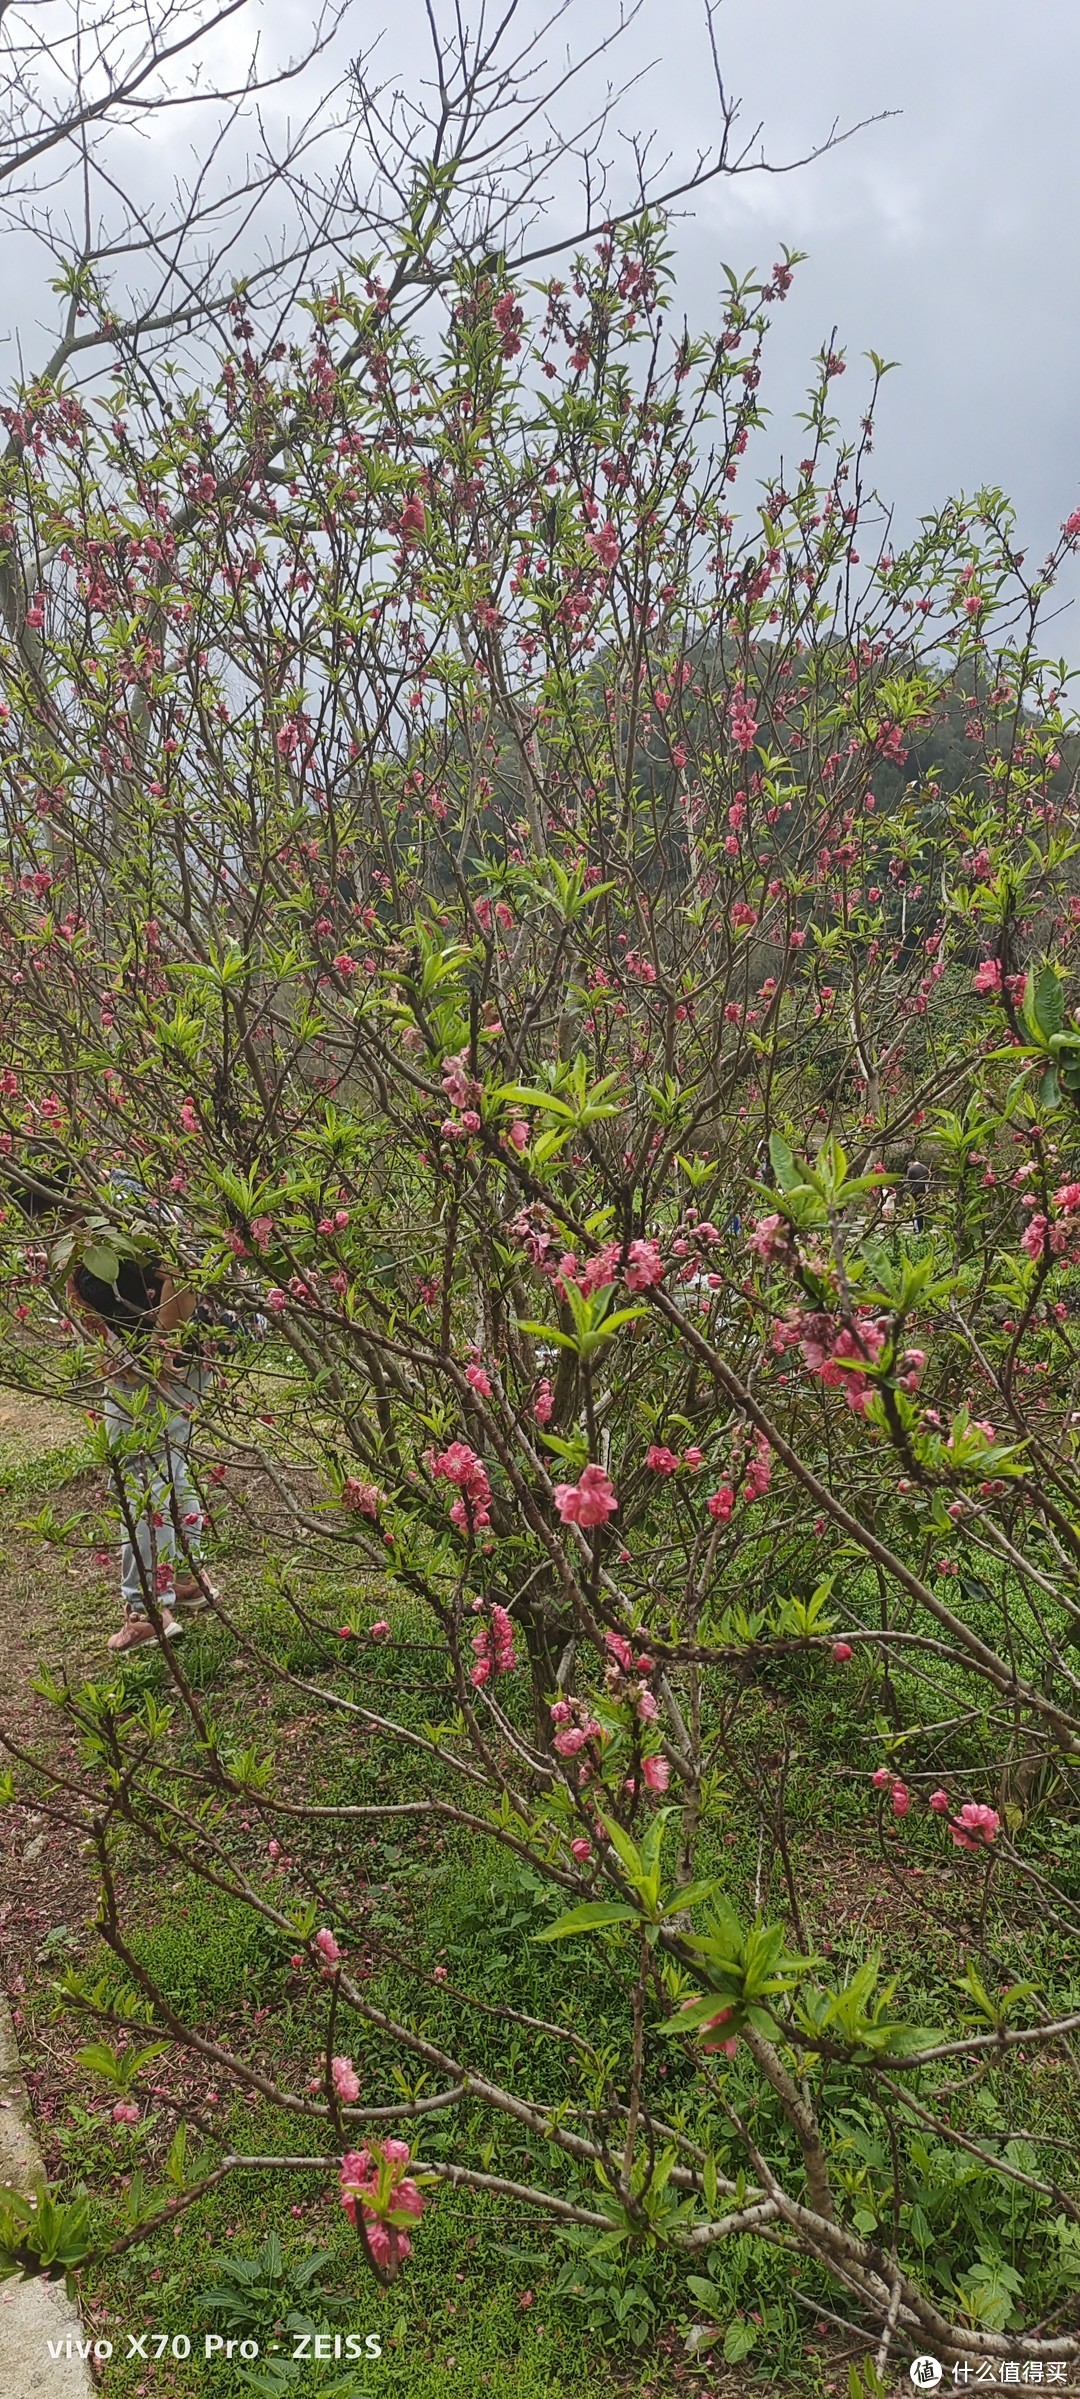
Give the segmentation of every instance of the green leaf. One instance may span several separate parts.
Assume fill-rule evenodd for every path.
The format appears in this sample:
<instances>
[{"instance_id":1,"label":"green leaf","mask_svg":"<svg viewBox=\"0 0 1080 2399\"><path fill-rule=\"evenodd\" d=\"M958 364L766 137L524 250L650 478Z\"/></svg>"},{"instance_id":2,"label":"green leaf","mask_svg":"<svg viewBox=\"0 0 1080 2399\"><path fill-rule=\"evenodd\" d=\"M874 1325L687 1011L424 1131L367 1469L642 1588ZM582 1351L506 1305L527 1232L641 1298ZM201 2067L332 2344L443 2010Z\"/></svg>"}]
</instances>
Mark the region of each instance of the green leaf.
<instances>
[{"instance_id":1,"label":"green leaf","mask_svg":"<svg viewBox=\"0 0 1080 2399\"><path fill-rule=\"evenodd\" d=\"M779 1189L785 1194L804 1183L804 1172L797 1164L790 1144L781 1134L773 1132L769 1140L769 1156Z\"/></svg>"},{"instance_id":2,"label":"green leaf","mask_svg":"<svg viewBox=\"0 0 1080 2399\"><path fill-rule=\"evenodd\" d=\"M576 1111L565 1103L544 1090L522 1085L507 1085L499 1088L495 1095L496 1100L512 1102L517 1105L529 1105L533 1110L553 1115L572 1123L576 1121Z\"/></svg>"},{"instance_id":3,"label":"green leaf","mask_svg":"<svg viewBox=\"0 0 1080 2399\"><path fill-rule=\"evenodd\" d=\"M129 2090L144 2067L166 2052L168 2043L158 2043L139 2049L129 2048L120 2054L107 2043L93 2042L79 2051L77 2061L86 2071L99 2075L122 2091Z\"/></svg>"},{"instance_id":4,"label":"green leaf","mask_svg":"<svg viewBox=\"0 0 1080 2399\"><path fill-rule=\"evenodd\" d=\"M647 1870L641 1853L623 1828L602 1814L600 1820L606 1834L631 1880L636 1883L642 1880Z\"/></svg>"},{"instance_id":5,"label":"green leaf","mask_svg":"<svg viewBox=\"0 0 1080 2399\"><path fill-rule=\"evenodd\" d=\"M577 1350L577 1344L573 1337L545 1323L528 1320L516 1320L517 1329L535 1338L550 1342L557 1346L573 1350Z\"/></svg>"},{"instance_id":6,"label":"green leaf","mask_svg":"<svg viewBox=\"0 0 1080 2399\"><path fill-rule=\"evenodd\" d=\"M637 1923L636 1911L627 1906L600 1902L584 1904L570 1911L550 1926L532 1936L535 1941L545 1942L570 1937L578 1933L598 1929L619 1923Z\"/></svg>"},{"instance_id":7,"label":"green leaf","mask_svg":"<svg viewBox=\"0 0 1080 2399\"><path fill-rule=\"evenodd\" d=\"M100 1280L110 1285L115 1284L119 1273L120 1259L115 1250L102 1243L87 1244L83 1254L83 1262L89 1272Z\"/></svg>"},{"instance_id":8,"label":"green leaf","mask_svg":"<svg viewBox=\"0 0 1080 2399\"><path fill-rule=\"evenodd\" d=\"M681 2007L669 2017L654 2028L660 2035L679 2037L708 2025L726 2007L731 2008L733 2001L714 1990Z\"/></svg>"},{"instance_id":9,"label":"green leaf","mask_svg":"<svg viewBox=\"0 0 1080 2399\"><path fill-rule=\"evenodd\" d=\"M187 2141L187 2124L182 2120L178 2125L171 2144L165 2166L166 2177L181 2190L185 2187L185 2176Z\"/></svg>"},{"instance_id":10,"label":"green leaf","mask_svg":"<svg viewBox=\"0 0 1080 2399\"><path fill-rule=\"evenodd\" d=\"M643 1307L628 1307L616 1310L603 1320L600 1337L607 1340L617 1329L630 1322L635 1321L649 1312Z\"/></svg>"},{"instance_id":11,"label":"green leaf","mask_svg":"<svg viewBox=\"0 0 1080 2399\"><path fill-rule=\"evenodd\" d=\"M91 2249L89 2205L83 2185L78 2188L71 2204L56 2203L43 2182L36 2183L33 2195L7 2187L0 2189L0 2281L17 2274L28 2278L40 2273L54 2279L60 2269L69 2272L84 2262Z\"/></svg>"},{"instance_id":12,"label":"green leaf","mask_svg":"<svg viewBox=\"0 0 1080 2399\"><path fill-rule=\"evenodd\" d=\"M663 1911L665 1917L678 1913L688 1912L711 1896L717 1887L716 1879L711 1877L693 1882L675 1891Z\"/></svg>"},{"instance_id":13,"label":"green leaf","mask_svg":"<svg viewBox=\"0 0 1080 2399\"><path fill-rule=\"evenodd\" d=\"M1064 1023L1064 997L1062 984L1054 967L1048 964L1043 967L1036 983L1031 1003L1031 1014L1040 1031L1049 1039L1062 1032Z\"/></svg>"}]
</instances>

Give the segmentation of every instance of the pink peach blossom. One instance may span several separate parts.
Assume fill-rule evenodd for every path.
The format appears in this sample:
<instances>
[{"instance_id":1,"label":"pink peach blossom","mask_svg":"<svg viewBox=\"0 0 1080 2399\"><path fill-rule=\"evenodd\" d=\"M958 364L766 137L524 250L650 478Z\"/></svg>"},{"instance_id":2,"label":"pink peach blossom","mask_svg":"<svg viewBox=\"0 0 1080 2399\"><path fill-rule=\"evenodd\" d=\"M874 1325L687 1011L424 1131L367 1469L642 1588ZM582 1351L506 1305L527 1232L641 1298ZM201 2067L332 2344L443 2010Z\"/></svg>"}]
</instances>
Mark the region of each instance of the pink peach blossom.
<instances>
[{"instance_id":1,"label":"pink peach blossom","mask_svg":"<svg viewBox=\"0 0 1080 2399\"><path fill-rule=\"evenodd\" d=\"M450 1511L451 1521L460 1529L471 1532L490 1523L489 1505L491 1494L487 1473L482 1461L468 1444L456 1440L441 1454L428 1452L424 1460L434 1478L442 1477L457 1487L461 1496L453 1504Z\"/></svg>"},{"instance_id":2,"label":"pink peach blossom","mask_svg":"<svg viewBox=\"0 0 1080 2399\"><path fill-rule=\"evenodd\" d=\"M747 1246L767 1264L789 1257L791 1246L790 1229L784 1219L775 1213L756 1221L748 1237Z\"/></svg>"},{"instance_id":3,"label":"pink peach blossom","mask_svg":"<svg viewBox=\"0 0 1080 2399\"><path fill-rule=\"evenodd\" d=\"M648 1469L666 1476L676 1473L679 1465L679 1457L668 1447L654 1443L649 1446L644 1463Z\"/></svg>"},{"instance_id":4,"label":"pink peach blossom","mask_svg":"<svg viewBox=\"0 0 1080 2399\"><path fill-rule=\"evenodd\" d=\"M593 551L599 563L606 572L611 572L617 566L621 553L617 530L609 519L597 531L589 533L586 537L587 546Z\"/></svg>"},{"instance_id":5,"label":"pink peach blossom","mask_svg":"<svg viewBox=\"0 0 1080 2399\"><path fill-rule=\"evenodd\" d=\"M965 1802L950 1825L951 1838L956 1846L969 1850L988 1846L995 1839L1000 1828L1000 1819L996 1811L985 1803Z\"/></svg>"},{"instance_id":6,"label":"pink peach blossom","mask_svg":"<svg viewBox=\"0 0 1080 2399\"><path fill-rule=\"evenodd\" d=\"M1036 1213L1030 1220L1021 1236L1019 1245L1023 1252L1033 1260L1041 1260L1045 1251L1048 1220L1044 1214Z\"/></svg>"},{"instance_id":7,"label":"pink peach blossom","mask_svg":"<svg viewBox=\"0 0 1080 2399\"><path fill-rule=\"evenodd\" d=\"M665 1270L658 1244L654 1241L640 1239L630 1242L627 1265L624 1270L623 1280L630 1293L638 1293L657 1284L662 1281Z\"/></svg>"},{"instance_id":8,"label":"pink peach blossom","mask_svg":"<svg viewBox=\"0 0 1080 2399\"><path fill-rule=\"evenodd\" d=\"M555 1487L555 1504L562 1522L591 1526L603 1524L618 1507L618 1498L607 1472L596 1463L590 1463L584 1469L576 1486L561 1483Z\"/></svg>"},{"instance_id":9,"label":"pink peach blossom","mask_svg":"<svg viewBox=\"0 0 1080 2399\"><path fill-rule=\"evenodd\" d=\"M732 2007L724 2007L708 2018L697 2029L699 2033L708 2033L715 2036L702 2041L702 2048L711 2051L721 2051L730 2058L736 2054L737 2036L721 2036L718 2029L730 2021L733 2011ZM681 2012L685 2013L696 2005L695 2000L686 2001Z\"/></svg>"},{"instance_id":10,"label":"pink peach blossom","mask_svg":"<svg viewBox=\"0 0 1080 2399\"><path fill-rule=\"evenodd\" d=\"M405 2173L410 2157L409 2145L397 2140L386 2140L380 2147L347 2152L341 2162L339 2177L341 2205L355 2227L361 2221L372 2255L381 2269L391 2268L412 2253L409 2235L386 2220L391 2212L419 2219L428 2203L422 2191Z\"/></svg>"},{"instance_id":11,"label":"pink peach blossom","mask_svg":"<svg viewBox=\"0 0 1080 2399\"><path fill-rule=\"evenodd\" d=\"M345 1478L341 1495L341 1503L343 1507L374 1519L383 1500L383 1494L379 1488L350 1475Z\"/></svg>"},{"instance_id":12,"label":"pink peach blossom","mask_svg":"<svg viewBox=\"0 0 1080 2399\"><path fill-rule=\"evenodd\" d=\"M400 2229L394 2231L378 2217L362 2209L364 2227L373 2258L380 2268L387 2270L396 2259L400 2261L412 2255L412 2243L409 2235ZM348 2204L343 2200L348 2213Z\"/></svg>"}]
</instances>

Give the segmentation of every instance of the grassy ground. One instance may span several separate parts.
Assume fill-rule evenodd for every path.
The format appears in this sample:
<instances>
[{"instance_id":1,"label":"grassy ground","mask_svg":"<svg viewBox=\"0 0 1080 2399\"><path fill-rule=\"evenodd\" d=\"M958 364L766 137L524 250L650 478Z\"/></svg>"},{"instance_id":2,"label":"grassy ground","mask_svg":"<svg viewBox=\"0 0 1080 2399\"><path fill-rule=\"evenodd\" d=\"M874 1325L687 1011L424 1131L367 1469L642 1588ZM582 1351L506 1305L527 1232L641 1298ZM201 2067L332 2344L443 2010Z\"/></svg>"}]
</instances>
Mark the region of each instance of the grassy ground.
<instances>
[{"instance_id":1,"label":"grassy ground","mask_svg":"<svg viewBox=\"0 0 1080 2399\"><path fill-rule=\"evenodd\" d=\"M350 2381L349 2390L412 2399L467 2399L489 2390L506 2399L558 2399L669 2388L670 2339L658 2356L659 2314L643 2292L634 2330L649 2332L637 2347L621 2333L611 2305L601 2341L590 2335L581 2300L551 2292L568 2259L552 2250L549 2225L504 2204L446 2190L428 2212L412 2266L388 2295L356 2263L356 2239L323 2175L281 2180L239 2177L183 2218L171 2234L86 2279L81 2298L87 2330L116 2346L102 2379L111 2399L212 2391L225 2399L250 2389L236 2361L198 2356L207 2332L226 2332L226 2318L203 2305L201 2294L220 2283L222 2260L256 2258L270 2233L279 2235L285 2266L259 2328L263 2348L294 2302L287 2271L315 2248L328 2253L318 2283L348 2302L332 2319L338 2331L378 2335L383 2355ZM113 2125L109 2102L77 2064L78 2028L53 2012L56 1969L97 1962L90 1887L78 1851L42 1817L17 1807L0 1814L4 1864L0 1949L48 2173L64 2188L85 2182L109 2222L134 2171L159 2169L173 2119L151 2110L137 2128ZM90 1467L78 1418L8 1399L0 1412L0 1702L5 1728L28 1749L56 1747L53 1714L30 1688L36 1665L101 1672L106 1634L118 1619L111 1572L88 1556L96 1535L104 1540L105 1488ZM173 1999L250 2045L253 2018L267 2011L267 2043L303 2043L303 2022L289 1997L280 1946L267 1943L255 1921L181 1876L169 1887L148 1877L139 1899L139 1954ZM422 1856L409 1836L366 1850L360 1879L383 1878L374 1895L376 1920L425 1916L440 1955L484 1978L501 1970L500 1937L516 1942L513 1895L487 1889L488 1861L474 1854ZM306 1778L304 1713L234 1674L231 1646L218 1632L192 1626L185 1641L186 1670L221 1720L276 1706L276 1739ZM215 2142L272 2152L282 2129L269 2108L208 2099L212 2077L197 2066L169 2073L169 2095L203 2107ZM219 1544L231 1602L263 1639L287 1629L236 1531ZM329 2360L280 2385L298 2399L327 2398L345 2369ZM353 1795L356 1760L342 1753L319 1764L320 1796ZM153 2357L160 2335L192 2335L192 2358ZM149 2361L124 2359L128 2331L148 2340ZM49 1514L53 1531L68 1525L71 1551L35 1533ZM361 2062L367 2036L343 2023L341 2041ZM454 2140L440 2129L424 2143L429 2155L450 2154ZM326 1664L294 1638L293 1669ZM132 1680L160 1684L160 1666L139 1660ZM634 2279L622 2277L612 2305L634 2299ZM386 2068L372 2053L365 2088ZM726 2375L706 2387L729 2391L742 2383Z\"/></svg>"},{"instance_id":2,"label":"grassy ground","mask_svg":"<svg viewBox=\"0 0 1080 2399\"><path fill-rule=\"evenodd\" d=\"M662 2399L677 2392L722 2399L771 2383L808 2394L846 2389L851 2341L818 2315L826 2284L744 2241L724 2249L711 2308L674 2265L587 2259L526 2207L443 2189L426 2215L413 2262L387 2295L357 2266L355 2238L324 2175L234 2179L164 2234L86 2277L86 2325L118 2349L102 2376L111 2399L282 2391L303 2399L470 2399L489 2390L500 2399ZM862 1673L842 1678L827 1669L786 1689L783 1672L751 1698L750 1722L767 1762L783 1725L794 1746L788 1798L805 1868L803 1940L840 1961L867 1956L883 1933L917 2021L980 1939L985 1887L925 1821L878 1834L866 1784L880 1747L880 1690ZM323 1848L306 1832L304 1858L333 1884L345 1869L366 1928L371 1993L449 2040L455 2005L438 1983L551 2019L563 2007L616 2050L624 2032L598 1946L535 1947L548 1904L531 1874L466 1836L394 1826L344 1852L340 1825L328 1827ZM80 2030L53 2008L56 1968L98 1962L90 1891L77 1844L18 1807L0 1814L5 1854L0 1940L48 2170L65 2188L85 2182L103 2228L117 2222L133 2174L159 2180L178 2104L202 2120L210 2146L274 2152L288 2131L257 2094L238 2099L217 2088L209 2061L162 2059L159 2098L132 2127L115 2124L101 2090L77 2063ZM36 1660L99 1673L116 1608L110 1567L92 1561L106 1535L106 1494L87 1458L78 1419L7 1401L0 1416L0 1708L16 1739L39 1748L58 1741L55 1716L30 1688ZM189 2019L277 2069L312 2067L311 1987L259 1920L183 1872L161 1873L132 1854L126 1876L139 1959ZM184 1639L185 1669L217 1723L274 1745L288 1787L329 1803L403 1797L411 1790L408 1761L343 1721L316 1739L303 1697L246 1665L220 1626L203 1620ZM398 1720L420 1724L437 1712L422 1625L396 1602L392 1648L327 1643L288 1610L233 1494L220 1497L217 1556L231 1610L293 1673L384 1697ZM281 2379L289 2307L307 2307L290 2280L315 2251L325 2254L316 2282L341 2302L327 2319L341 2333L378 2336L382 2356L350 2374L331 2358ZM731 1783L715 1865L739 1906L784 1909L781 1857L760 1839L747 1796ZM927 2245L950 2241L961 2263L988 2231L988 2178L959 2175L928 2147L924 2215ZM478 2013L471 2065L520 2080L523 2054L538 2098L573 2097L565 2050ZM423 2153L440 2159L489 2143L487 2163L522 2182L545 2173L524 2131L458 2112L428 2120ZM366 2027L343 2011L335 2046L356 2058L366 2103L391 2105L404 2094L399 2072ZM1020 1906L998 1945L1010 1971L1062 1971L1051 1932ZM205 2301L229 2267L262 2256L262 2297L232 2326ZM1028 2120L1068 2145L1075 2135L1049 2066L1024 2096ZM262 2383L236 2360L200 2356L206 2333L254 2330L263 2342ZM293 1563L306 1604L335 1621L357 1613L355 1593ZM851 2124L850 2185L872 2210L883 2169L858 2121ZM694 2351L692 2327L714 2318L752 2346L743 2363L726 2363L716 2342ZM694 2106L690 2064L676 2057L655 2067L665 2107ZM1020 2205L989 2225L1003 2255L1021 2256L1030 2220ZM253 1814L245 1863L254 1879L270 1877L264 1827ZM156 1657L136 1661L130 1681L158 1690L163 1671ZM148 2338L149 2359L124 2358L128 2332ZM193 2356L168 2356L174 2337L192 2337ZM987 2130L998 2101L986 2085Z\"/></svg>"}]
</instances>

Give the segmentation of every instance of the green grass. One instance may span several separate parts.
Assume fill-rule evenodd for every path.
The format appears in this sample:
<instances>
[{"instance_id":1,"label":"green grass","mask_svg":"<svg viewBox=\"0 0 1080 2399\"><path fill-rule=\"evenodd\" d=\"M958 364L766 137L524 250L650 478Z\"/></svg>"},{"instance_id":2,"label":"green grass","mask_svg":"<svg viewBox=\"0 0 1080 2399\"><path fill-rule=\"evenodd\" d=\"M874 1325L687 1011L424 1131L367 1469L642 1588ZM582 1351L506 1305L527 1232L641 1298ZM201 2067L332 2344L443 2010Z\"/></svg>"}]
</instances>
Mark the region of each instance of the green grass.
<instances>
[{"instance_id":1,"label":"green grass","mask_svg":"<svg viewBox=\"0 0 1080 2399\"><path fill-rule=\"evenodd\" d=\"M498 2246L518 2229L488 2202L451 2194L426 2216L414 2259L389 2293L379 2292L357 2258L356 2240L343 2216L310 2176L266 2186L242 2176L185 2221L181 2234L155 2251L159 2279L149 2284L144 2263L116 2269L96 2287L117 2321L160 2329L219 2330L221 2321L199 2301L219 2280L214 2260L257 2255L268 2231L277 2230L287 2259L301 2258L314 2244L330 2251L325 2284L351 2303L337 2318L339 2328L380 2336L383 2357L357 2376L358 2392L402 2394L402 2399L472 2399L484 2389L511 2399L564 2399L584 2388L601 2390L597 2359L560 2311L520 2303L528 2284L498 2257ZM193 2357L182 2390L212 2389L230 2399L249 2389L237 2367L218 2357L208 2364ZM290 2386L300 2399L313 2399L338 2378L326 2364L311 2364ZM141 2369L112 2365L108 2389L120 2399L133 2399ZM273 2336L273 2315L259 2331L267 2343ZM250 2142L262 2130L257 2121L244 2127ZM303 2207L302 2224L290 2212L297 2203Z\"/></svg>"},{"instance_id":2,"label":"green grass","mask_svg":"<svg viewBox=\"0 0 1080 2399\"><path fill-rule=\"evenodd\" d=\"M9 1509L32 1498L62 1491L63 1487L88 1468L92 1462L88 1436L83 1436L30 1454L20 1445L0 1444L0 1498L6 1515Z\"/></svg>"},{"instance_id":3,"label":"green grass","mask_svg":"<svg viewBox=\"0 0 1080 2399\"><path fill-rule=\"evenodd\" d=\"M167 2333L215 2328L199 2295L216 2279L215 2257L253 2257L275 2229L288 2264L325 2247L327 2286L349 2301L348 2328L381 2336L383 2357L357 2377L348 2399L392 2391L407 2399L541 2399L676 2390L688 2328L713 2318L751 2344L740 2376L815 2393L828 2371L812 2335L816 2306L831 2295L819 2271L742 2240L718 2251L695 2278L671 2255L592 2257L528 2204L441 2187L422 2221L411 2262L388 2295L374 2288L326 2171L237 2177L162 2235L93 2271L85 2295L92 2320ZM463 2035L456 2003L431 1980L438 1965L459 1990L586 2031L617 2071L628 2062L628 2030L614 1948L592 1940L539 1948L534 1938L556 1906L533 1871L468 1831L415 1818L359 1828L328 1819L299 1833L305 1860L337 1905L354 1911L366 1953L367 1995L490 2076L572 2109L587 2096L568 2044L478 2011ZM774 1744L781 1721L791 1753L786 1797L793 1833L820 1863L806 1890L811 1941L829 1936L836 1972L874 1952L879 1924L903 2011L920 2023L940 2020L943 1980L959 1970L979 1887L973 1863L955 1858L924 1811L880 1834L870 1775L899 1727L917 1725L924 1700L917 1679L897 1668L891 1716L876 1669L795 1656L768 1662L744 1693L743 1754ZM269 2063L296 2086L319 2065L323 2022L319 1990L290 1972L290 1940L184 1868L144 1862L132 1840L124 1859L134 1959L194 2026ZM425 1620L412 1606L286 1555L265 1570L236 1523L225 1540L230 1607L281 1666L419 1727L444 1713ZM182 1648L186 1673L219 1730L276 1752L282 1793L306 1779L323 1806L415 1796L412 1754L341 1715L310 1730L311 1706L297 1690L232 1673L232 1643L214 1623L193 1624ZM940 2279L969 2268L988 2232L1027 2275L1030 2299L1061 2304L1048 2227L975 2161L959 2170L932 2143L922 2162L910 2151L903 2231ZM138 2128L114 2127L98 2086L76 2070L67 2121L58 2128L61 2184L88 2183L103 2236L120 2221L125 2183L139 2166L160 2182L164 2113L151 2106ZM428 2119L413 2143L432 2161L471 2158L522 2183L549 2181L572 2194L575 2176L517 2125L472 2103ZM752 1798L721 1763L717 1821L701 1862L747 1913L760 1869L763 1911L784 1912L777 1857L760 1849ZM932 1945L900 1917L836 1921L832 1898L839 1869L887 1892L880 1861L924 1869L944 1919ZM736 2168L740 2154L722 2115L705 2101L691 2056L657 2041L650 2059L651 2097ZM390 2106L442 2079L391 2055L374 2030L342 2005L334 2045L355 2058L365 2104ZM1066 1995L1079 1980L1062 1938L1021 1903L993 1929L1002 1964ZM298 2126L261 2101L231 2096L227 2077L207 2065L201 2083L218 2085L211 2149L275 2152L297 2146ZM850 2115L842 2178L855 2201L880 2226L891 2170L841 2075L828 2101ZM145 2387L158 2399L250 2391L239 2366L193 2357L154 2367ZM792 2145L741 2052L726 2071L726 2089L776 2159L797 2175ZM268 1829L290 1838L286 1824L234 1804L229 1842L254 1887L283 1898L266 1853ZM332 1624L392 1614L394 1646L343 1643L300 1627L281 1588L284 1577ZM85 1461L67 1450L26 1466L4 1495L2 1532ZM1054 2075L1018 2077L1025 2124L1037 2134L1067 2129ZM971 2098L969 2128L992 2143L1005 2122L993 2072ZM951 1765L981 1791L985 1730L976 1718L952 1744ZM1031 1836L1057 1845L1057 1869L1080 1878L1080 1829L1058 1816ZM109 2399L136 2399L148 2369L118 2357L109 2367ZM166 1690L157 1656L135 1660L124 1676L131 1696ZM319 2364L288 2386L301 2399L328 2399L336 2373ZM47 2033L46 1970L26 1999L34 2033ZM424 1776L434 1791L457 1789L450 1765ZM195 1762L194 1735L181 1728L177 1756ZM299 2137L316 2148L328 2138L316 2126Z\"/></svg>"}]
</instances>

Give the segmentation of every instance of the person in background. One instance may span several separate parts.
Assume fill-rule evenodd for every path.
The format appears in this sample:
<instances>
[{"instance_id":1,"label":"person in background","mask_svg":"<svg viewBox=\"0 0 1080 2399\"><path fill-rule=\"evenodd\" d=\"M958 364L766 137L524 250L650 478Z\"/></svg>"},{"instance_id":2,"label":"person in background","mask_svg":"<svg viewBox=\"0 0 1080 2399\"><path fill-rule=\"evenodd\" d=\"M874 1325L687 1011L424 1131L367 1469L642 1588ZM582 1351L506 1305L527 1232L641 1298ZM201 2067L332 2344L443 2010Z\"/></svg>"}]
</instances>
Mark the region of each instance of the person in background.
<instances>
[{"instance_id":1,"label":"person in background","mask_svg":"<svg viewBox=\"0 0 1080 2399\"><path fill-rule=\"evenodd\" d=\"M923 1212L931 1179L930 1166L913 1155L908 1161L905 1178L907 1189L914 1203L913 1228L916 1233L921 1233L924 1221Z\"/></svg>"},{"instance_id":2,"label":"person in background","mask_svg":"<svg viewBox=\"0 0 1080 2399\"><path fill-rule=\"evenodd\" d=\"M105 1370L104 1419L115 1461L124 1524L120 1561L124 1622L109 1639L108 1648L119 1653L182 1634L176 1605L204 1606L218 1595L200 1567L201 1507L190 1475L189 1452L194 1411L210 1379L194 1290L157 1255L151 1234L142 1243L143 1253L115 1258L112 1280L77 1256L68 1277L65 1298L70 1319L102 1343ZM61 1161L31 1159L7 1168L4 1179L23 1216L58 1230L85 1231L88 1208L74 1195L72 1171ZM117 1174L110 1179L110 1195L143 1217L160 1213L132 1177ZM86 1243L90 1258L101 1264L104 1241Z\"/></svg>"},{"instance_id":3,"label":"person in background","mask_svg":"<svg viewBox=\"0 0 1080 2399\"><path fill-rule=\"evenodd\" d=\"M184 1629L175 1612L177 1604L202 1605L217 1595L200 1570L202 1512L190 1475L189 1452L194 1413L210 1377L200 1350L194 1291L175 1278L160 1260L122 1259L112 1283L91 1271L84 1261L73 1268L67 1288L72 1315L103 1343L106 1356L105 1425L117 1459L126 1520L121 1546L121 1590L125 1620L107 1643L111 1651L127 1651L159 1638L147 1604L152 1594L164 1639L177 1638Z\"/></svg>"}]
</instances>

